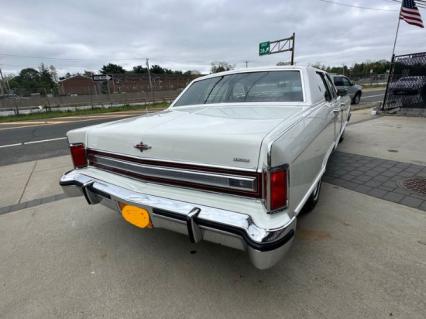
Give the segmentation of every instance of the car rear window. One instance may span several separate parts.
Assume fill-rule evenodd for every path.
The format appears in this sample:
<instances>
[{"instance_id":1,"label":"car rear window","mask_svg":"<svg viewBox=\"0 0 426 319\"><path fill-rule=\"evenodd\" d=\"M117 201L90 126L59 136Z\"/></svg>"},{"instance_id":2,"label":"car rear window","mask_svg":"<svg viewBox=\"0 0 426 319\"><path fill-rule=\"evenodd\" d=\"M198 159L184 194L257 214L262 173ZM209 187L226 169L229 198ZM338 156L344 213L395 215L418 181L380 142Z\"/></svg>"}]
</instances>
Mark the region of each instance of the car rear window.
<instances>
[{"instance_id":1,"label":"car rear window","mask_svg":"<svg viewBox=\"0 0 426 319\"><path fill-rule=\"evenodd\" d=\"M215 77L194 82L175 103L174 106L179 106L201 104L226 103L263 102L303 102L303 90L300 72L295 70L287 71L275 71L255 72L241 73Z\"/></svg>"}]
</instances>

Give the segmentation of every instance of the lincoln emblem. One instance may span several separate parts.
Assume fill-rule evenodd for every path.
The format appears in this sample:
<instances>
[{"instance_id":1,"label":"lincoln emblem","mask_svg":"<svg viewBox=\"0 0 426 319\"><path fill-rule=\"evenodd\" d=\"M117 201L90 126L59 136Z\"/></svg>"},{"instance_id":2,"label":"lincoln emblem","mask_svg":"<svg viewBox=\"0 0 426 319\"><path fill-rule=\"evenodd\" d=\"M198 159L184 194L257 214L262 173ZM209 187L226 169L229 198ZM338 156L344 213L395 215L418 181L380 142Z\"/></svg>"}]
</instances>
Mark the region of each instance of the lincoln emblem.
<instances>
[{"instance_id":1,"label":"lincoln emblem","mask_svg":"<svg viewBox=\"0 0 426 319\"><path fill-rule=\"evenodd\" d=\"M134 146L134 148L138 149L142 152L146 150L152 149L151 148L151 146L145 144L141 141L140 143Z\"/></svg>"}]
</instances>

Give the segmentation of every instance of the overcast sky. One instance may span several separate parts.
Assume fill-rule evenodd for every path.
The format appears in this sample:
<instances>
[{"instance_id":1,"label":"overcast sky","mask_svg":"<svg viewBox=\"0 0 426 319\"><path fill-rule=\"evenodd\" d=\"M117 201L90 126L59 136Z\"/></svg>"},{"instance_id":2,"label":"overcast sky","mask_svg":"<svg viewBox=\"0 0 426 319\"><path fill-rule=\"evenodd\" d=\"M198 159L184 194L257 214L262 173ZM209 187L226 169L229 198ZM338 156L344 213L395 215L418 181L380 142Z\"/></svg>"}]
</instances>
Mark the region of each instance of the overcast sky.
<instances>
[{"instance_id":1,"label":"overcast sky","mask_svg":"<svg viewBox=\"0 0 426 319\"><path fill-rule=\"evenodd\" d=\"M248 60L250 66L273 65L280 61L289 61L289 55L281 54L258 57L258 43L267 40L273 40L288 36L296 31L296 64L313 64L318 62L329 65L351 64L364 61L390 58L397 21L399 5L391 0L331 0L342 3L377 8L390 11L369 10L340 6L315 0L168 0L74 0L12 1L0 0L2 16L0 20L0 67L7 73L19 71L22 67L35 67L42 62L55 65L60 72L81 72L85 70L97 70L107 62L119 63L127 69L139 64L144 64L144 58L149 57L151 63L182 70L196 70L208 72L211 61L226 61L238 67L244 67L243 61ZM426 51L426 31L401 22L397 53ZM421 8L421 12L426 20L426 10Z\"/></svg>"}]
</instances>

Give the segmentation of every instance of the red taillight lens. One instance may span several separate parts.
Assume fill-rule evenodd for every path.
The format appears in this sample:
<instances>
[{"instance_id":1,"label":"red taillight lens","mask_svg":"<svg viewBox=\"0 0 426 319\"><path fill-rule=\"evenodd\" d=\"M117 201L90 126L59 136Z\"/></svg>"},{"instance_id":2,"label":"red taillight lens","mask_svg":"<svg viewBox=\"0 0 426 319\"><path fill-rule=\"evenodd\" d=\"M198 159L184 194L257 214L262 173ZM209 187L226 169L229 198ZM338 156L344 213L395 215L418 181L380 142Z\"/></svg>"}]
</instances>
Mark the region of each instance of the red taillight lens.
<instances>
[{"instance_id":1,"label":"red taillight lens","mask_svg":"<svg viewBox=\"0 0 426 319\"><path fill-rule=\"evenodd\" d=\"M72 158L73 163L75 168L81 168L87 166L87 161L86 150L84 144L71 144L70 146L70 150Z\"/></svg>"},{"instance_id":2,"label":"red taillight lens","mask_svg":"<svg viewBox=\"0 0 426 319\"><path fill-rule=\"evenodd\" d=\"M281 168L275 168L268 171L266 175L267 179L266 184L266 206L269 211L274 211L287 207L287 201L287 169L279 167Z\"/></svg>"}]
</instances>

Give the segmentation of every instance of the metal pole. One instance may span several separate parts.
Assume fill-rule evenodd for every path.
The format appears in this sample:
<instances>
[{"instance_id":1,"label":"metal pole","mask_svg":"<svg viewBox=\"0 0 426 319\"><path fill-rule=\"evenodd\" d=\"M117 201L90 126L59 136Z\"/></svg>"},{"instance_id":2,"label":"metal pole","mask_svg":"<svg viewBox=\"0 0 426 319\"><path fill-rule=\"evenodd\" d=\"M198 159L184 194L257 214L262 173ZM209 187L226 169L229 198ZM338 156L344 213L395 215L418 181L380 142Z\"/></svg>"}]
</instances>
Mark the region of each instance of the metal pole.
<instances>
[{"instance_id":1,"label":"metal pole","mask_svg":"<svg viewBox=\"0 0 426 319\"><path fill-rule=\"evenodd\" d=\"M153 103L153 88L151 78L151 76L149 62L149 58L146 58L146 63L148 74L149 83L151 96L151 100Z\"/></svg>"},{"instance_id":2,"label":"metal pole","mask_svg":"<svg viewBox=\"0 0 426 319\"><path fill-rule=\"evenodd\" d=\"M3 74L1 68L0 69L0 80L1 78L0 85L0 94L3 95L5 94L6 89L5 82L3 76Z\"/></svg>"},{"instance_id":3,"label":"metal pole","mask_svg":"<svg viewBox=\"0 0 426 319\"><path fill-rule=\"evenodd\" d=\"M295 47L295 33L293 33L292 38L293 41L292 46L291 63L291 65L294 65L294 61Z\"/></svg>"},{"instance_id":4,"label":"metal pole","mask_svg":"<svg viewBox=\"0 0 426 319\"><path fill-rule=\"evenodd\" d=\"M388 96L389 85L393 71L395 59L395 53L396 45L398 37L399 30L400 26L401 16L400 18L403 2L402 0L400 10L398 14L398 22L395 37L393 46L391 62L388 79L386 87L385 94L382 107L381 108L382 112L384 110Z\"/></svg>"},{"instance_id":5,"label":"metal pole","mask_svg":"<svg viewBox=\"0 0 426 319\"><path fill-rule=\"evenodd\" d=\"M400 11L398 16L398 22L395 36L394 43L393 47L392 56L393 57L395 53L396 45L399 31L401 18L400 17L400 13L401 15ZM402 8L402 1L401 3L401 9L399 10L403 9Z\"/></svg>"}]
</instances>

